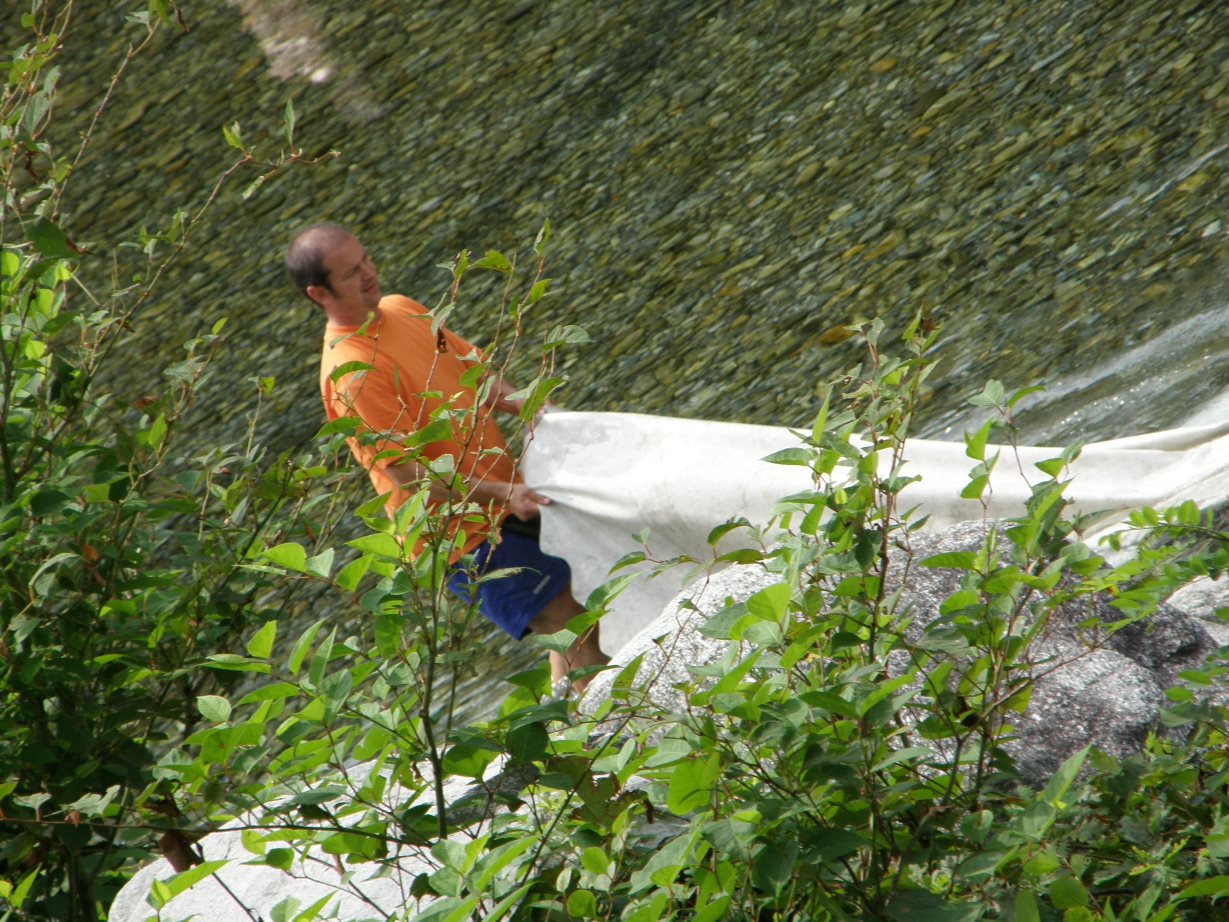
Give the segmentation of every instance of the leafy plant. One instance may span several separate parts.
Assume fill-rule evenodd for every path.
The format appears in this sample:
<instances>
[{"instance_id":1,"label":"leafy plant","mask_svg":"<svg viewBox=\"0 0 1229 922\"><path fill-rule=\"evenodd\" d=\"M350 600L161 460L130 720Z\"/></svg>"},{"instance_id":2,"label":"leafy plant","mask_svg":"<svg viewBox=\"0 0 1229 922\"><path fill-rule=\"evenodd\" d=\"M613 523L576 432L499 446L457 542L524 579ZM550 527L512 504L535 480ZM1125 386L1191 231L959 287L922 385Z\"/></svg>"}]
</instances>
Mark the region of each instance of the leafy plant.
<instances>
[{"instance_id":1,"label":"leafy plant","mask_svg":"<svg viewBox=\"0 0 1229 922\"><path fill-rule=\"evenodd\" d=\"M243 566L251 548L279 530L295 530L314 502L304 489L310 477L253 441L203 450L177 446L178 430L222 340L223 322L185 344L183 357L164 369L159 393L128 406L99 387L100 377L118 357L167 267L183 249L225 182L241 170L276 171L300 158L288 130L289 151L263 162L248 150L217 182L208 201L194 212L179 211L159 233L143 231L131 249L136 259L101 286L86 268L92 244L70 239L63 229L74 165L84 156L114 88L128 66L159 30L179 24L172 5L160 2L134 18L136 37L77 149L61 153L48 140L58 98L56 62L73 7L33 4L21 21L31 40L10 55L0 106L0 185L5 199L0 231L0 529L0 904L9 905L5 918L71 920L100 918L133 859L148 855L151 825L163 830L162 851L178 856L186 842L173 798L150 774L163 744L200 720L192 701L229 662L211 657L220 642L287 604L293 590ZM274 382L263 378L251 384L256 405Z\"/></svg>"},{"instance_id":2,"label":"leafy plant","mask_svg":"<svg viewBox=\"0 0 1229 922\"><path fill-rule=\"evenodd\" d=\"M352 543L360 555L336 576L284 545L264 551L264 560L355 594L371 618L345 640L314 627L298 639L288 662L269 662L277 683L213 712L218 726L201 731L163 767L183 784L204 785L227 739L244 738L256 764L281 745L267 776L222 793L230 814L253 826L245 841L267 864L288 869L311 847L348 864L415 862L414 900L386 918L727 919L1209 919L1224 888L1224 709L1187 688L1174 689L1166 726L1140 755L1121 761L1087 748L1073 753L1040 791L1021 783L1009 745L1037 674L1056 665L1035 652L1051 618L1082 601L1109 596L1121 617L1090 632L1089 650L1150 615L1158 601L1193 575L1223 572L1225 545L1211 518L1186 506L1133 519L1150 536L1131 561L1115 568L1077 539L1086 522L1067 514L1061 477L1076 448L1047 461L1024 516L985 530L980 549L924 559L912 553L920 523L899 502L909 479L905 436L929 367L923 358L933 339L915 323L907 332L903 360L882 354L878 324L867 330L868 360L836 384L802 443L771 460L809 467L816 487L780 502L778 530L755 534L761 551L736 551L721 562L758 563L777 581L710 618L702 632L730 643L724 660L695 668L685 708L670 713L633 691L638 663L627 666L592 724L548 696L543 669L516 675L496 720L458 727L434 701L439 664L463 656L467 610L439 606L443 545L411 561L402 548L431 516L421 496L389 523L371 505L361 512L372 533ZM996 415L966 442L972 499L988 490L989 437L997 430L1013 438L1011 408L1020 397L993 383L976 400ZM951 571L960 584L933 622L913 624L900 588L917 567ZM1216 683L1221 666L1186 674L1194 689ZM224 765L233 775L250 754L234 748ZM465 514L463 500L443 514Z\"/></svg>"},{"instance_id":3,"label":"leafy plant","mask_svg":"<svg viewBox=\"0 0 1229 922\"><path fill-rule=\"evenodd\" d=\"M814 488L782 500L773 526L750 534L753 549L719 555L714 531L714 562L761 565L772 583L712 617L703 632L729 644L723 660L695 668L684 709L664 711L636 690L638 662L624 668L593 723L552 695L545 667L515 674L494 718L475 726L456 716L457 684L470 672L475 606L446 598L444 580L459 547L446 526L477 511L462 491L443 505L429 505L425 482L391 520L374 500L357 509L364 533L341 547L331 537L344 506L332 464L353 422L325 426L317 450L271 457L255 438L203 451L182 447L178 435L225 332L221 324L191 341L154 398L123 406L98 383L170 262L185 248L204 211L182 212L133 242L140 265L101 289L88 271L88 246L63 232L73 162L49 146L61 20L37 7L23 20L32 41L12 55L0 111L4 211L0 237L0 831L0 900L9 919L98 920L118 886L156 847L178 870L149 891L153 919L177 919L174 897L229 865L200 859L196 838L229 823L257 863L295 874L306 854L326 856L351 875L413 862L415 877L401 906L369 905L371 917L441 919L693 919L1148 920L1214 918L1229 887L1224 708L1207 692L1224 678L1218 662L1188 671L1144 752L1123 759L1077 750L1039 790L1021 783L1010 742L1040 668L1037 643L1056 613L1088 600L1111 598L1116 620L1088 624L1089 649L1145 621L1173 588L1194 577L1225 573L1228 543L1215 517L1190 505L1136 514L1133 557L1117 567L1079 540L1086 524L1065 505L1063 475L1078 447L1047 460L1024 516L986 528L978 548L928 559L913 552L923 523L907 506L907 440L927 375L934 336L920 317L906 328L902 359L881 348L882 324L865 329L866 359L832 384L811 428L771 461L807 468ZM551 287L544 274L545 227L526 273L503 254L459 255L434 318L444 323L479 270L503 280L500 330L470 379L480 399L510 361L529 371L521 420L526 425L560 385L555 350L588 339L578 327L558 327L531 347L527 319ZM971 471L965 499L988 496L992 434L1013 442L1015 394L993 381L974 400L992 415L965 443ZM229 125L223 136L237 156L204 208L233 176L255 171L245 195L297 160L293 106L286 109L286 151L265 160ZM283 616L306 589L326 589L353 603L353 624L318 623L291 633ZM958 585L929 624L904 607L901 586L920 568L950 572ZM153 1L138 19L137 55L156 30L178 22L174 4ZM421 450L475 407L451 402L412 441ZM330 914L330 899L304 904L290 897L270 917L304 922ZM565 634L541 641L560 650L596 619L618 576ZM251 381L256 413L275 382Z\"/></svg>"}]
</instances>

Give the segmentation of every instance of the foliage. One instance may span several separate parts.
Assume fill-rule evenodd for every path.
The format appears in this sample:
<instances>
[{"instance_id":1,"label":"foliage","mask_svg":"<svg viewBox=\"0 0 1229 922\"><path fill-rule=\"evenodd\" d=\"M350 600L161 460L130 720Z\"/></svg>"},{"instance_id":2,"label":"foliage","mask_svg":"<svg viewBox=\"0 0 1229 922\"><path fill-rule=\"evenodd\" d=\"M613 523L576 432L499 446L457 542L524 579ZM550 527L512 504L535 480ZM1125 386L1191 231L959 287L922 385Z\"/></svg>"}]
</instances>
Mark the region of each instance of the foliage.
<instances>
[{"instance_id":1,"label":"foliage","mask_svg":"<svg viewBox=\"0 0 1229 922\"><path fill-rule=\"evenodd\" d=\"M1133 519L1149 535L1129 563L1114 568L1077 538L1088 522L1066 516L1061 476L1075 449L1040 465L1051 478L1035 487L1026 515L988 532L981 551L914 561L907 550L919 523L896 502L908 479L904 437L929 366L923 357L934 338L910 327L904 360L880 355L878 325L866 333L869 359L835 387L800 446L772 459L811 468L816 489L781 501L777 531L751 535L761 550L732 552L726 561L761 563L780 580L711 618L703 632L731 642L725 660L697 669L684 711L663 713L634 692L636 662L626 668L592 724L549 695L543 670L517 675L496 719L479 726L456 726L431 698L439 662L464 656L468 611L438 605L443 544L411 560L402 548L431 518L421 496L391 523L372 506L360 511L372 532L352 543L360 555L336 576L284 545L264 552L268 562L354 594L371 618L344 640L316 625L297 639L289 660L268 660L275 683L234 703L218 699L212 720L163 765L187 791L201 792L220 763L232 778L251 760L266 765L267 775L219 793L243 819L245 843L259 861L298 874L311 848L353 867L391 862L418 869L411 903L388 918L1099 920L1213 918L1227 886L1224 712L1196 690L1216 682L1221 667L1190 673L1147 751L1122 762L1088 749L1075 753L1040 791L1020 784L1008 746L1037 668L1032 643L1061 604L1109 593L1122 617L1103 633L1144 620L1175 585L1225 568L1225 543L1209 517L1188 506ZM903 555L905 566L956 569L962 582L937 621L910 631L890 559ZM991 433L1012 434L1011 409L1019 397L993 382L974 400L997 413L965 441L972 470L967 498L984 496ZM460 501L444 514L473 512Z\"/></svg>"},{"instance_id":2,"label":"foliage","mask_svg":"<svg viewBox=\"0 0 1229 922\"><path fill-rule=\"evenodd\" d=\"M22 19L31 41L12 52L0 105L0 184L5 198L0 234L0 393L4 422L0 435L0 906L10 906L3 918L71 920L100 918L133 859L145 857L153 840L143 827L160 826L163 850L174 854L184 844L174 800L150 775L160 749L202 719L192 701L229 663L213 654L254 619L273 617L292 600L294 588L242 566L250 550L278 530L294 530L315 503L304 489L311 476L282 458L271 458L255 440L210 448L178 445L177 435L222 340L223 322L185 344L181 359L150 373L155 393L130 405L120 404L100 383L119 360L165 269L188 244L193 231L228 179L251 169L266 175L298 159L294 148L264 162L245 149L202 207L170 216L164 231L143 231L100 284L97 263L86 272L95 243L71 240L63 230L74 166L84 155L116 83L109 88L78 148L62 153L48 140L57 105L58 58L73 6L33 3ZM162 1L133 17L134 44L117 69L116 80L159 30L179 23L172 6ZM273 386L272 378L250 381L255 429L261 399Z\"/></svg>"},{"instance_id":3,"label":"foliage","mask_svg":"<svg viewBox=\"0 0 1229 922\"><path fill-rule=\"evenodd\" d=\"M925 561L909 550L922 521L900 499L911 475L903 459L934 339L920 317L905 330L902 359L881 352L882 325L865 329L866 360L831 385L811 429L770 461L807 468L814 489L781 500L776 521L764 531L733 523L713 533L715 562L761 564L777 581L712 617L704 632L730 644L724 660L696 669L684 710L662 713L637 692L637 662L622 670L594 722L552 695L545 667L513 675L495 718L475 726L456 719L457 681L471 668L475 607L448 600L443 583L459 548L449 524L482 513L457 482L451 500L432 504L426 480L391 520L376 499L357 510L365 531L342 548L329 539L342 508L331 466L345 438L369 438L347 419L324 427L316 453L272 458L255 439L201 452L176 440L224 329L194 339L151 400L124 407L104 392L101 376L202 212L184 213L135 242L141 266L106 291L90 286L80 265L88 249L60 229L71 163L44 140L54 101L57 21L31 14L32 43L14 54L2 105L5 205L0 240L3 429L0 440L0 902L10 919L101 919L117 885L157 847L180 871L150 888L151 919L177 920L175 896L230 864L200 860L196 837L229 823L255 862L296 876L314 855L336 863L357 900L364 872L415 868L404 906L369 909L372 919L693 919L1146 920L1214 918L1229 887L1224 709L1204 691L1222 679L1216 664L1188 673L1147 750L1125 760L1077 751L1040 791L1021 784L1008 745L1037 668L1035 641L1062 604L1108 595L1122 617L1094 639L1144 620L1175 585L1226 570L1226 541L1213 519L1189 505L1134 516L1142 540L1118 567L1078 540L1086 524L1064 505L1062 475L1076 448L1048 460L1024 516L988 531L981 549ZM504 278L501 330L471 379L481 399L509 361L530 369L520 417L524 425L563 382L554 369L554 351L587 339L577 327L554 329L529 349L526 322L550 288L542 265L550 228L542 229L527 273L500 253L458 256L435 320L450 317L475 271ZM993 382L974 400L992 415L967 441L970 501L988 495L992 434L1013 442L1012 409L1021 396ZM912 625L898 586L918 566L957 571L961 583L933 623ZM352 627L321 620L299 630L284 616L305 589L328 589L359 614ZM247 194L298 157L287 107L287 152L262 162L231 125L223 140L239 152L234 171L258 170ZM426 464L431 443L469 422L478 407L450 402L410 442ZM558 650L595 620L621 581L617 575L566 633L540 641ZM332 914L333 899L282 902L270 918L306 922ZM145 37L176 18L173 4L151 2L140 26ZM716 540L744 529L745 549L719 555ZM256 410L274 382L252 381ZM428 463L437 482L452 472Z\"/></svg>"}]
</instances>

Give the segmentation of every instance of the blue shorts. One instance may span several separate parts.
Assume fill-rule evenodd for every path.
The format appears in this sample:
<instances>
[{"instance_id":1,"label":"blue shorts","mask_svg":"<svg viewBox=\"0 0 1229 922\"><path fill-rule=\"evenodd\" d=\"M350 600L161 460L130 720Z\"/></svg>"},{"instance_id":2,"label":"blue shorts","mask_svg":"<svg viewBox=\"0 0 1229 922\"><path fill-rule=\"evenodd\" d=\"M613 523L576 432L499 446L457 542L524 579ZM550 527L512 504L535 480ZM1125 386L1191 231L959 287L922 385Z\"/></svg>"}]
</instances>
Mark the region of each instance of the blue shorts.
<instances>
[{"instance_id":1,"label":"blue shorts","mask_svg":"<svg viewBox=\"0 0 1229 922\"><path fill-rule=\"evenodd\" d=\"M540 613L544 606L570 585L571 575L566 561L543 553L536 538L516 533L506 528L501 531L499 544L483 543L473 553L473 565L455 564L448 583L449 591L465 601L477 600L480 613L518 641L529 633L529 622ZM504 568L519 568L518 572L485 582L470 579L471 574L479 576L487 572Z\"/></svg>"}]
</instances>

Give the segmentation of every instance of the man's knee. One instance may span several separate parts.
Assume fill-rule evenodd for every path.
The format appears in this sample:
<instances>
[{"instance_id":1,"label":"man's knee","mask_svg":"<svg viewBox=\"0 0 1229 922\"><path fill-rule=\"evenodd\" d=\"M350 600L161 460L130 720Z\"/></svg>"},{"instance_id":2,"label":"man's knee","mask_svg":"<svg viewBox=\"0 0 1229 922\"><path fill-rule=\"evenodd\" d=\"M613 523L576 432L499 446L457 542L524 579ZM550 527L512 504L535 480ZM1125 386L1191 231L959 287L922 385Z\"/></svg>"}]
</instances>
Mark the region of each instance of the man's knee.
<instances>
[{"instance_id":1,"label":"man's knee","mask_svg":"<svg viewBox=\"0 0 1229 922\"><path fill-rule=\"evenodd\" d=\"M565 628L570 620L580 614L586 609L571 596L571 588L569 584L544 606L528 625L533 632L539 634L553 634Z\"/></svg>"}]
</instances>

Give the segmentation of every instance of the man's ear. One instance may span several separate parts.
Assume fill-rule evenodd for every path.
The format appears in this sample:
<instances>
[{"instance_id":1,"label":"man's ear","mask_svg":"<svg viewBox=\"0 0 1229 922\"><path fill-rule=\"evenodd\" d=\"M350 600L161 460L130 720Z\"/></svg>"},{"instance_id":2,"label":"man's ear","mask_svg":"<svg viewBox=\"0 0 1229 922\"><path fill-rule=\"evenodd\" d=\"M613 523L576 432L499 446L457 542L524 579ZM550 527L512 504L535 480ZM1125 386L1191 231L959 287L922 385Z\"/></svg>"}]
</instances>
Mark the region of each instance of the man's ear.
<instances>
[{"instance_id":1,"label":"man's ear","mask_svg":"<svg viewBox=\"0 0 1229 922\"><path fill-rule=\"evenodd\" d=\"M331 293L327 287L323 285L310 285L304 290L309 298L323 308L323 299Z\"/></svg>"}]
</instances>

